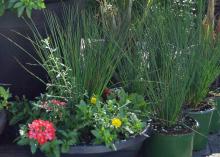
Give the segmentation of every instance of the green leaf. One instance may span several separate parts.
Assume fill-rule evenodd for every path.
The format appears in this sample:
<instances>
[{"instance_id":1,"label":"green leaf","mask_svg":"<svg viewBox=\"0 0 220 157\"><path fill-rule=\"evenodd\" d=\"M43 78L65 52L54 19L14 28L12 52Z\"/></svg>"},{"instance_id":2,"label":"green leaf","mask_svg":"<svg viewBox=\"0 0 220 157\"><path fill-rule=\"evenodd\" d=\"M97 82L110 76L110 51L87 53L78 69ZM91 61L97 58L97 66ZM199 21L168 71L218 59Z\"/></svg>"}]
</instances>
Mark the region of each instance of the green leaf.
<instances>
[{"instance_id":1,"label":"green leaf","mask_svg":"<svg viewBox=\"0 0 220 157\"><path fill-rule=\"evenodd\" d=\"M55 157L60 157L61 154L60 153L59 149L54 149L54 151Z\"/></svg>"},{"instance_id":2,"label":"green leaf","mask_svg":"<svg viewBox=\"0 0 220 157\"><path fill-rule=\"evenodd\" d=\"M52 143L48 142L44 144L40 147L41 151L46 152L48 152L50 149L50 144Z\"/></svg>"},{"instance_id":3,"label":"green leaf","mask_svg":"<svg viewBox=\"0 0 220 157\"><path fill-rule=\"evenodd\" d=\"M37 142L34 140L30 140L30 145L32 154L35 154L37 150L38 146Z\"/></svg>"},{"instance_id":4,"label":"green leaf","mask_svg":"<svg viewBox=\"0 0 220 157\"><path fill-rule=\"evenodd\" d=\"M64 145L63 143L61 147L61 152L63 153L67 153L69 151L70 147L70 145L68 145L65 141Z\"/></svg>"},{"instance_id":5,"label":"green leaf","mask_svg":"<svg viewBox=\"0 0 220 157\"><path fill-rule=\"evenodd\" d=\"M14 4L18 1L16 0L11 0L8 2L7 9L9 9L13 8Z\"/></svg>"},{"instance_id":6,"label":"green leaf","mask_svg":"<svg viewBox=\"0 0 220 157\"><path fill-rule=\"evenodd\" d=\"M25 6L21 6L23 7L19 7L17 11L18 15L18 17L21 17L25 9Z\"/></svg>"},{"instance_id":7,"label":"green leaf","mask_svg":"<svg viewBox=\"0 0 220 157\"><path fill-rule=\"evenodd\" d=\"M26 13L29 18L31 18L31 16L32 10L28 8L26 8Z\"/></svg>"},{"instance_id":8,"label":"green leaf","mask_svg":"<svg viewBox=\"0 0 220 157\"><path fill-rule=\"evenodd\" d=\"M21 2L17 2L14 6L13 8L18 8L23 6L23 3Z\"/></svg>"},{"instance_id":9,"label":"green leaf","mask_svg":"<svg viewBox=\"0 0 220 157\"><path fill-rule=\"evenodd\" d=\"M91 132L96 138L100 138L101 137L98 131L96 130L92 130Z\"/></svg>"},{"instance_id":10,"label":"green leaf","mask_svg":"<svg viewBox=\"0 0 220 157\"><path fill-rule=\"evenodd\" d=\"M0 2L0 16L4 14L5 10L5 6L4 2Z\"/></svg>"},{"instance_id":11,"label":"green leaf","mask_svg":"<svg viewBox=\"0 0 220 157\"><path fill-rule=\"evenodd\" d=\"M17 143L19 145L28 145L29 143L29 139L25 138L20 139Z\"/></svg>"},{"instance_id":12,"label":"green leaf","mask_svg":"<svg viewBox=\"0 0 220 157\"><path fill-rule=\"evenodd\" d=\"M14 115L14 117L10 120L9 125L13 125L17 124L17 123L25 118L25 116L24 118L25 114L21 112L21 113L16 114L18 115Z\"/></svg>"}]
</instances>

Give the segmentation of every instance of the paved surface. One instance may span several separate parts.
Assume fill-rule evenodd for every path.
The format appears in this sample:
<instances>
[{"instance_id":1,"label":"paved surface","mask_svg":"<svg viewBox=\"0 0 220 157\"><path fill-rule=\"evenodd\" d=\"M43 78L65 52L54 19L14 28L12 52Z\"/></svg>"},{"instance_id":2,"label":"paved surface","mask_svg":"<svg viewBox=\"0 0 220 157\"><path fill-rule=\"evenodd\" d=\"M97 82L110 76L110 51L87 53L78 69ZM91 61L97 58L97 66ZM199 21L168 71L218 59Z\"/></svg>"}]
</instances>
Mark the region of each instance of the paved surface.
<instances>
[{"instance_id":1,"label":"paved surface","mask_svg":"<svg viewBox=\"0 0 220 157\"><path fill-rule=\"evenodd\" d=\"M209 138L209 144L208 144L206 149L203 150L198 152L194 152L194 153L193 157L220 157L220 131L219 133L211 135L207 138Z\"/></svg>"}]
</instances>

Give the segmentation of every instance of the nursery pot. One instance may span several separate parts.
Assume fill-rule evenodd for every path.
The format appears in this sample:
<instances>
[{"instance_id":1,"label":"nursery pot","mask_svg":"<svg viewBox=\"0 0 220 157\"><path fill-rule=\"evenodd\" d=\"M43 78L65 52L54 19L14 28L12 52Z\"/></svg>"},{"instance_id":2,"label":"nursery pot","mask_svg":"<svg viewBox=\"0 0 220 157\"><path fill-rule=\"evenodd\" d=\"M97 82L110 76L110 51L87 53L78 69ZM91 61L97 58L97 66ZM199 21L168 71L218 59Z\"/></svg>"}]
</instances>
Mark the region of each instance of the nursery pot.
<instances>
[{"instance_id":1,"label":"nursery pot","mask_svg":"<svg viewBox=\"0 0 220 157\"><path fill-rule=\"evenodd\" d=\"M220 131L220 97L218 96L214 96L216 97L213 97L216 107L216 108L213 113L211 122L210 127L210 133L218 133L216 132Z\"/></svg>"},{"instance_id":2,"label":"nursery pot","mask_svg":"<svg viewBox=\"0 0 220 157\"><path fill-rule=\"evenodd\" d=\"M13 96L21 96L25 95L29 99L35 98L36 96L39 96L40 93L44 92L46 86L38 80L36 77L28 73L21 65L25 66L29 71L41 78L42 80L47 81L48 80L46 73L40 66L36 65L36 63L33 58L26 54L13 43L5 38L10 38L14 42L21 46L22 48L35 57L36 57L35 52L32 44L26 39L14 32L20 32L22 35L31 37L32 34L24 19L17 17L16 13L7 10L3 16L0 16L0 34L3 34L5 37L0 35L0 85L2 84L8 88L10 88L10 92L12 92ZM83 7L84 0L45 0L47 9L50 10L57 14L57 15L61 17L61 13L63 9L63 3L68 5ZM44 12L43 11L36 10L32 12L32 18L39 31L39 33L44 34L45 26ZM26 20L28 22L31 21L27 17ZM18 61L22 64L19 66ZM15 60L17 59L18 61Z\"/></svg>"},{"instance_id":3,"label":"nursery pot","mask_svg":"<svg viewBox=\"0 0 220 157\"><path fill-rule=\"evenodd\" d=\"M194 132L192 130L192 132L184 134L174 134L172 135L159 133L155 133L145 142L144 147L144 156L142 157L192 157L193 143Z\"/></svg>"},{"instance_id":4,"label":"nursery pot","mask_svg":"<svg viewBox=\"0 0 220 157\"><path fill-rule=\"evenodd\" d=\"M7 115L5 111L6 110L1 110L0 113L0 136L4 130L7 120Z\"/></svg>"},{"instance_id":5,"label":"nursery pot","mask_svg":"<svg viewBox=\"0 0 220 157\"><path fill-rule=\"evenodd\" d=\"M199 128L198 126L195 130L194 144L193 149L194 151L198 151L204 149L206 146L208 142L208 136L210 128L211 119L215 109L214 107L210 109L208 109L205 111L194 111L192 110L188 111L188 115L195 119L199 124Z\"/></svg>"},{"instance_id":6,"label":"nursery pot","mask_svg":"<svg viewBox=\"0 0 220 157\"><path fill-rule=\"evenodd\" d=\"M127 140L121 141L117 143L115 143L116 149L117 150L114 150L110 148L108 148L104 145L86 145L72 146L69 151L68 153L60 155L62 156L60 157L139 157L140 150L144 141L145 141L147 137L144 133L135 137L133 137ZM46 157L43 153L38 151L36 155L32 155L30 151L30 147L26 146L8 145L0 145L0 156L3 157L13 156L16 154L17 156L26 157ZM148 134L147 131L146 134Z\"/></svg>"},{"instance_id":7,"label":"nursery pot","mask_svg":"<svg viewBox=\"0 0 220 157\"><path fill-rule=\"evenodd\" d=\"M144 141L146 138L146 136L145 135L141 135L134 138L132 138L126 141L121 141L120 143L116 144L116 149L115 151L103 145L97 146L80 146L72 147L68 153L61 156L64 157L138 157L140 153L140 150ZM40 157L39 155L38 157Z\"/></svg>"}]
</instances>

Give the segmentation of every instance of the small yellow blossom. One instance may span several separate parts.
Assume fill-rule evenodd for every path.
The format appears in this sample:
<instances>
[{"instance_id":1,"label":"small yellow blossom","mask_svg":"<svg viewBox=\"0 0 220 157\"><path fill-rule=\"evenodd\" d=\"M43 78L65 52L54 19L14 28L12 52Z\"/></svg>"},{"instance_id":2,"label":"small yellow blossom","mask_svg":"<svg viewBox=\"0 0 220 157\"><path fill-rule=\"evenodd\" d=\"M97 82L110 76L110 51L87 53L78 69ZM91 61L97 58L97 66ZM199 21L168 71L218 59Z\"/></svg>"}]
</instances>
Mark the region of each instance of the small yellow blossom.
<instances>
[{"instance_id":1,"label":"small yellow blossom","mask_svg":"<svg viewBox=\"0 0 220 157\"><path fill-rule=\"evenodd\" d=\"M97 103L97 99L94 95L93 97L91 97L90 101L92 105L93 103L95 105Z\"/></svg>"},{"instance_id":2,"label":"small yellow blossom","mask_svg":"<svg viewBox=\"0 0 220 157\"><path fill-rule=\"evenodd\" d=\"M121 127L122 123L120 119L118 118L113 118L112 121L112 125L116 128L117 128Z\"/></svg>"}]
</instances>

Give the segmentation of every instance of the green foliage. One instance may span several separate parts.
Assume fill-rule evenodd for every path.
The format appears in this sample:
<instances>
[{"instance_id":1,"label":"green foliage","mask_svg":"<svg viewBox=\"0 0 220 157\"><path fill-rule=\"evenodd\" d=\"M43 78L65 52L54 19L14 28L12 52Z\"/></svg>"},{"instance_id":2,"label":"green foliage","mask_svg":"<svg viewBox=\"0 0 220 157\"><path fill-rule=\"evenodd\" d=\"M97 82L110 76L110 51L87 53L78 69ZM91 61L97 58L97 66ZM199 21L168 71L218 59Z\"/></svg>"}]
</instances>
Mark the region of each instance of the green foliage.
<instances>
[{"instance_id":1,"label":"green foliage","mask_svg":"<svg viewBox=\"0 0 220 157\"><path fill-rule=\"evenodd\" d=\"M193 78L193 80L188 93L186 102L189 108L193 109L197 109L203 105L203 102L207 96L210 89L209 89L211 85L219 75L220 73L219 60L220 60L219 37L219 36L215 34L214 26L214 22L212 18L212 14L210 10L212 10L215 8L210 8L209 7L208 12L203 21L202 20L205 8L204 6L206 6L206 2L202 2L201 6L200 4L201 12L198 14L200 15L195 26L196 30L194 30L194 37L192 41L191 42L191 49L192 55L190 56L194 56L193 61L194 59L193 64L191 69ZM215 2L213 1L209 1L210 4ZM213 5L209 6L210 7ZM213 13L214 15L214 10Z\"/></svg>"},{"instance_id":2,"label":"green foliage","mask_svg":"<svg viewBox=\"0 0 220 157\"><path fill-rule=\"evenodd\" d=\"M170 126L178 124L182 119L182 107L186 100L191 84L193 83L194 73L193 69L196 56L194 48L198 46L197 42L201 32L201 25L202 21L200 16L194 16L192 13L195 8L190 5L182 6L178 4L177 5L165 6L153 5L148 12L146 17L140 16L139 21L142 22L134 26L131 33L131 41L128 47L125 48L129 51L122 61L118 69L118 74L121 79L121 84L129 91L136 91L140 94L145 95L151 103L151 108L153 117L160 121L165 126ZM178 11L176 7L181 7Z\"/></svg>"},{"instance_id":3,"label":"green foliage","mask_svg":"<svg viewBox=\"0 0 220 157\"><path fill-rule=\"evenodd\" d=\"M147 105L145 101L143 103L143 99L141 96L137 95L136 99L141 98L138 100L142 101L142 104L136 104L136 102L131 100L135 100L134 95L129 95L122 90L118 90L116 89L113 94L109 96L110 99L112 95L112 99L108 100L105 104L100 103L102 104L97 103L96 106L97 107L93 112L93 120L94 122L96 127L92 131L93 135L96 137L95 142L95 143L100 144L104 143L110 146L111 146L113 142L118 140L120 134L126 139L130 137L131 135L134 136L138 133L142 132L145 125L142 120L138 119L142 117L143 119L147 117L148 113L146 110ZM116 129L112 125L112 120L113 118L117 118L121 120L122 124L122 126ZM142 111L144 112L140 112L140 110L135 110L137 109L139 105L141 106L145 106L145 110Z\"/></svg>"},{"instance_id":4,"label":"green foliage","mask_svg":"<svg viewBox=\"0 0 220 157\"><path fill-rule=\"evenodd\" d=\"M73 11L73 9L65 8L63 19L64 23L62 26L61 22L57 16L51 13L46 13L46 16L48 28L45 32L50 32L50 36L46 39L39 34L35 26L30 26L34 34L35 38L32 42L40 59L36 61L47 71L50 78L50 81L47 86L49 94L60 97L72 98L73 101L77 103L83 98L85 93L88 93L89 97L93 95L100 96L111 78L117 65L124 53L121 51L120 46L124 42L121 36L113 32L111 33L106 32L101 29L99 24L95 18L88 13ZM77 25L73 25L74 22Z\"/></svg>"},{"instance_id":5,"label":"green foliage","mask_svg":"<svg viewBox=\"0 0 220 157\"><path fill-rule=\"evenodd\" d=\"M190 88L188 95L187 104L188 102L189 107L194 109L198 108L205 99L208 94L210 85L214 82L219 75L220 73L219 61L220 57L220 53L218 44L214 45L213 42L213 34L209 34L208 40L206 37L199 41L201 42L199 46L196 50L198 53L196 54L193 71L195 72L195 75L193 79L193 83Z\"/></svg>"},{"instance_id":6,"label":"green foliage","mask_svg":"<svg viewBox=\"0 0 220 157\"><path fill-rule=\"evenodd\" d=\"M0 110L5 109L3 108L7 107L8 103L8 99L9 99L11 95L10 96L9 90L5 90L4 88L0 86Z\"/></svg>"},{"instance_id":7,"label":"green foliage","mask_svg":"<svg viewBox=\"0 0 220 157\"><path fill-rule=\"evenodd\" d=\"M31 112L35 115L30 119L41 119L48 120L52 122L56 128L56 140L48 142L43 145L39 145L35 140L29 139L27 135L28 129L28 124L32 122L29 120L21 123L25 124L20 127L20 137L17 144L24 145L30 145L32 153L35 153L37 148L44 152L47 156L52 157L56 156L59 157L60 153L64 153L69 150L70 146L84 143L89 144L104 144L109 147L114 148L114 143L121 140L127 139L131 137L135 136L143 132L146 126L146 122L148 114L147 109L148 104L144 100L144 98L139 95L135 94L128 95L123 89L112 89L110 94L106 98L102 97L98 98L95 104L90 102L90 99L86 98L78 104L73 106L72 104L68 103L64 106L60 106L52 103L54 99L50 98L45 95L40 98L39 97L39 101L31 103ZM138 110L139 106L146 109L142 111ZM112 120L117 119L115 124ZM30 115L30 113L27 113L26 117Z\"/></svg>"},{"instance_id":8,"label":"green foliage","mask_svg":"<svg viewBox=\"0 0 220 157\"><path fill-rule=\"evenodd\" d=\"M10 102L7 108L7 109L9 112L10 113L9 116L10 121L9 122L10 125L14 125L19 124L25 122L30 122L37 117L35 116L39 114L37 111L33 110L32 109L31 104L28 100L24 98L21 100L18 98L16 98L16 100L12 102Z\"/></svg>"},{"instance_id":9,"label":"green foliage","mask_svg":"<svg viewBox=\"0 0 220 157\"><path fill-rule=\"evenodd\" d=\"M20 17L24 14L26 14L30 19L31 17L32 10L40 9L44 9L45 7L45 5L44 0L0 0L0 16L3 15L6 9L15 10L16 10L18 17Z\"/></svg>"}]
</instances>

